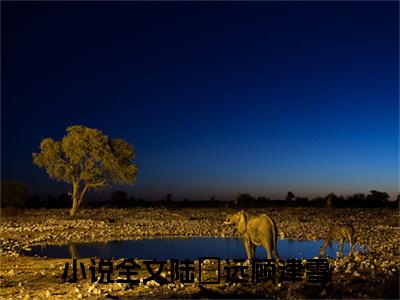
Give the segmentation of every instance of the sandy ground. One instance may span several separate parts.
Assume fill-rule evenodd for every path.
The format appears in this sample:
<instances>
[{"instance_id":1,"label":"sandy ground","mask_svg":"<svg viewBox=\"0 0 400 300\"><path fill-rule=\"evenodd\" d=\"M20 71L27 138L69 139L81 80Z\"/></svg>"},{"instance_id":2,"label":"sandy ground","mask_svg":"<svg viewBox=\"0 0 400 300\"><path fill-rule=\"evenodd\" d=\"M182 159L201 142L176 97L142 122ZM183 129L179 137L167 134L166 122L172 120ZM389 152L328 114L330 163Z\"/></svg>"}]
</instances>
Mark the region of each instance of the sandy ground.
<instances>
[{"instance_id":1,"label":"sandy ground","mask_svg":"<svg viewBox=\"0 0 400 300\"><path fill-rule=\"evenodd\" d=\"M206 285L191 284L183 285L179 283L159 286L154 281L131 288L125 284L97 284L80 278L77 283L66 282L61 277L65 263L71 259L53 259L21 256L23 248L27 250L34 245L64 244L68 242L81 242L137 239L149 237L226 236L236 236L234 229L222 225L227 213L232 213L238 210L214 209L182 209L172 210L160 208L138 208L136 209L111 209L81 210L75 219L68 218L68 210L51 210L27 211L15 217L2 216L1 221L0 272L0 297L13 299L50 298L174 298L266 298L355 298L394 299L398 298L400 262L399 252L400 240L399 211L394 209L338 209L330 210L311 208L278 208L249 210L253 213L267 213L277 222L280 238L299 239L324 239L330 225L334 222L351 222L355 229L357 244L368 244L368 251L341 259L329 260L333 268L332 281L326 286L286 282L281 283L246 284L236 283L232 284ZM90 260L78 260L89 266Z\"/></svg>"}]
</instances>

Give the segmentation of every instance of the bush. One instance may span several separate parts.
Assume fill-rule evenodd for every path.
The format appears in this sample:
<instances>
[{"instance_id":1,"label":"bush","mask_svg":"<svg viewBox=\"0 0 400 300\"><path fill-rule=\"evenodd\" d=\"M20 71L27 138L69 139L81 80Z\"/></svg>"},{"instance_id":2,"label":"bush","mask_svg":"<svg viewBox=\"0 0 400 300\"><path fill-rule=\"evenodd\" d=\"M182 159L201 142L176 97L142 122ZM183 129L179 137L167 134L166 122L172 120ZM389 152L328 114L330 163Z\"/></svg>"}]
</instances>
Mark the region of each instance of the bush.
<instances>
[{"instance_id":1,"label":"bush","mask_svg":"<svg viewBox=\"0 0 400 300\"><path fill-rule=\"evenodd\" d=\"M29 191L28 187L22 182L16 181L1 181L1 208L7 208L7 211L3 210L3 212L15 213L16 211L24 206L27 196L28 198Z\"/></svg>"}]
</instances>

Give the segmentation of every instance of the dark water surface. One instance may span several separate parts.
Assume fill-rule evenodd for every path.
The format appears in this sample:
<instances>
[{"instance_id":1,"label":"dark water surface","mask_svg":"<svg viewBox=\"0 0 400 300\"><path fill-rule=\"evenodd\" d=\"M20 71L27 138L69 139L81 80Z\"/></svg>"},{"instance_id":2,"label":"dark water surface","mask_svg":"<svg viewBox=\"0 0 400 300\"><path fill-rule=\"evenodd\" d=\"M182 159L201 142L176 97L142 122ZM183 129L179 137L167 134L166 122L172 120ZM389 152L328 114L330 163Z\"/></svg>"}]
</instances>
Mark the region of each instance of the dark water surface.
<instances>
[{"instance_id":1,"label":"dark water surface","mask_svg":"<svg viewBox=\"0 0 400 300\"><path fill-rule=\"evenodd\" d=\"M32 251L25 253L30 256L46 256L50 258L69 258L73 256L79 257L120 258L155 259L163 260L176 258L179 259L197 259L200 257L210 256L223 258L246 258L246 254L243 241L237 238L194 237L196 238L160 238L136 240L116 241L112 241L105 243L82 243L59 246L38 246L32 247ZM322 240L315 241L303 240L278 240L278 253L282 259L299 258L312 258L319 255L319 251L323 243ZM339 244L334 242L332 248L327 247L326 254L331 257L336 257L336 253L339 249ZM256 254L257 258L266 258L266 253L263 247L259 246L256 250ZM343 254L346 255L349 250L349 244L345 243ZM357 244L354 249L361 250Z\"/></svg>"}]
</instances>

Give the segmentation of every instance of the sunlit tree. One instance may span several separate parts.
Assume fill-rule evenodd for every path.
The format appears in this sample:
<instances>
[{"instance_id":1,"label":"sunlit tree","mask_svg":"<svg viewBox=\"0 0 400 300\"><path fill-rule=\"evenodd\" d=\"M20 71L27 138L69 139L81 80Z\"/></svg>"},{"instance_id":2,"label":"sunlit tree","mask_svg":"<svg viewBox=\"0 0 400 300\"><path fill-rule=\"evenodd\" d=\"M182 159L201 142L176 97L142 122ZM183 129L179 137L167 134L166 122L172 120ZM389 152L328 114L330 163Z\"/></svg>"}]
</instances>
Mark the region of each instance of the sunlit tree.
<instances>
[{"instance_id":1,"label":"sunlit tree","mask_svg":"<svg viewBox=\"0 0 400 300\"><path fill-rule=\"evenodd\" d=\"M39 153L33 153L33 161L35 165L45 169L50 178L69 183L72 187L71 198L72 196L72 207L69 215L74 216L80 205L87 191L91 189L98 189L106 187L113 183L126 184L130 185L134 183L136 176L137 168L134 163L135 153L133 146L121 139L110 139L99 130L78 125L67 127L67 133L60 141L56 141L51 138L46 138L41 141Z\"/></svg>"}]
</instances>

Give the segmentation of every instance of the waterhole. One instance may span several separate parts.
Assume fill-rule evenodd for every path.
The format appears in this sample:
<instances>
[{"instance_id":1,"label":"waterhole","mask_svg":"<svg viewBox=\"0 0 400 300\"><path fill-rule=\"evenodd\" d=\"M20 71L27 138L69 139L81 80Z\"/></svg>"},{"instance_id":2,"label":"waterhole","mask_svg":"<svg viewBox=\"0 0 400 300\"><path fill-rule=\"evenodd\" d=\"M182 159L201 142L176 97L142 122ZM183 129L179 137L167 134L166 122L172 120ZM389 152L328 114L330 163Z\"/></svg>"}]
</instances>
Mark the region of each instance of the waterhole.
<instances>
[{"instance_id":1,"label":"waterhole","mask_svg":"<svg viewBox=\"0 0 400 300\"><path fill-rule=\"evenodd\" d=\"M197 259L201 257L240 258L246 258L246 252L242 239L235 238L193 237L195 238L156 238L136 240L114 241L99 243L71 243L66 245L56 246L35 246L25 255L55 258L88 258L92 257L105 258L127 258L150 259L164 260L169 259ZM323 240L286 240L278 240L278 254L282 259L299 258L309 259L319 255L319 251L323 244ZM326 248L326 255L335 258L337 250L339 252L339 243L333 242L331 247ZM266 252L262 246L256 247L256 258L266 258ZM350 248L348 243L344 244L343 256L347 254ZM355 250L361 250L359 245L355 245Z\"/></svg>"}]
</instances>

